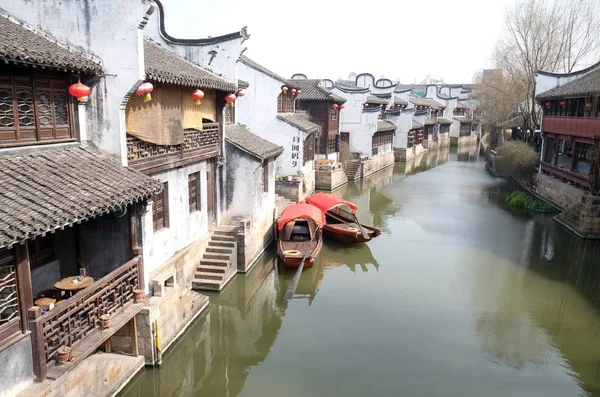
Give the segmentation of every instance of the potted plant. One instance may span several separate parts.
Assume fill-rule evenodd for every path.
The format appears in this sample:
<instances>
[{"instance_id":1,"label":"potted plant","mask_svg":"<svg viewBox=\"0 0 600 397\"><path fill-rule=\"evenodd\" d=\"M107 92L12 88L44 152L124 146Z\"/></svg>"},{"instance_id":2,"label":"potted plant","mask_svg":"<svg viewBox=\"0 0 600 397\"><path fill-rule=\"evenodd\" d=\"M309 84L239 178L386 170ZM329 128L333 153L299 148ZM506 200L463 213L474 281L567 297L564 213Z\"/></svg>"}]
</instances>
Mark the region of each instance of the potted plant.
<instances>
[{"instance_id":1,"label":"potted plant","mask_svg":"<svg viewBox=\"0 0 600 397\"><path fill-rule=\"evenodd\" d=\"M69 361L71 354L71 348L66 346L62 346L57 350L58 360L59 363L63 363Z\"/></svg>"},{"instance_id":2,"label":"potted plant","mask_svg":"<svg viewBox=\"0 0 600 397\"><path fill-rule=\"evenodd\" d=\"M145 296L145 290L141 289L134 289L133 291L134 297L134 301L137 303L141 302L144 300Z\"/></svg>"},{"instance_id":3,"label":"potted plant","mask_svg":"<svg viewBox=\"0 0 600 397\"><path fill-rule=\"evenodd\" d=\"M110 327L111 323L111 319L110 315L106 314L104 314L100 316L101 325L102 329L105 329Z\"/></svg>"}]
</instances>

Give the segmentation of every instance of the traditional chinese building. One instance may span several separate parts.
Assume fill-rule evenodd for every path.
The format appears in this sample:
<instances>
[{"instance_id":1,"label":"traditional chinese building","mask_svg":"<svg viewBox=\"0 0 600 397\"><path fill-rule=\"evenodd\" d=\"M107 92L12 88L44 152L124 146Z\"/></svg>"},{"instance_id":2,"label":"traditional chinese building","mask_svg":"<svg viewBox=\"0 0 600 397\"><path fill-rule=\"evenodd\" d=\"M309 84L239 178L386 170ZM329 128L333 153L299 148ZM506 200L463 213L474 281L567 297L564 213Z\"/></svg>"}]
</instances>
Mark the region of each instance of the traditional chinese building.
<instances>
[{"instance_id":1,"label":"traditional chinese building","mask_svg":"<svg viewBox=\"0 0 600 397\"><path fill-rule=\"evenodd\" d=\"M598 211L600 183L600 62L590 67L573 73L561 74L538 71L536 75L536 98L543 109L541 128L543 143L541 148L540 171L528 185L535 193L552 202L564 211L556 219L561 223L583 237L600 238L600 211Z\"/></svg>"}]
</instances>

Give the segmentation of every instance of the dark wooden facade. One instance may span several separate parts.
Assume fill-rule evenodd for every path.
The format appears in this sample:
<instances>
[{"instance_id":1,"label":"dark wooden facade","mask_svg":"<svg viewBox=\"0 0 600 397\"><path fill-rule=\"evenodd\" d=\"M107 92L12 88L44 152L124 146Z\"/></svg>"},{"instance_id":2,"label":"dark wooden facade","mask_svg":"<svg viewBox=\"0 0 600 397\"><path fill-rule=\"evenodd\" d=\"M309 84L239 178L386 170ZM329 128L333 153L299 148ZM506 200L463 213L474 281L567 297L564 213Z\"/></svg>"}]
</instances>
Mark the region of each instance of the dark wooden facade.
<instances>
[{"instance_id":1,"label":"dark wooden facade","mask_svg":"<svg viewBox=\"0 0 600 397\"><path fill-rule=\"evenodd\" d=\"M297 101L297 106L308 113L311 121L321 127L321 133L319 138L315 144L315 154L327 155L338 152L339 118L339 108L334 110L332 102L320 101Z\"/></svg>"}]
</instances>

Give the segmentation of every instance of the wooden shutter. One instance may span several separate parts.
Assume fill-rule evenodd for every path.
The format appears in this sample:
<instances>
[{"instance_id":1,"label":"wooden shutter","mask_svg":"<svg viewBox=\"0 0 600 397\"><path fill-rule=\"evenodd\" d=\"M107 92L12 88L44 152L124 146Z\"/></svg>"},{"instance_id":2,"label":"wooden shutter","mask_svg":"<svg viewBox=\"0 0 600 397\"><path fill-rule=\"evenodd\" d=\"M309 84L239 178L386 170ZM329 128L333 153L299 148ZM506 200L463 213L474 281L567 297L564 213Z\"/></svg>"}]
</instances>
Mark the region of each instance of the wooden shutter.
<instances>
[{"instance_id":1,"label":"wooden shutter","mask_svg":"<svg viewBox=\"0 0 600 397\"><path fill-rule=\"evenodd\" d=\"M163 185L163 191L154 196L153 205L153 228L155 232L162 229L168 227L168 184L166 181Z\"/></svg>"}]
</instances>

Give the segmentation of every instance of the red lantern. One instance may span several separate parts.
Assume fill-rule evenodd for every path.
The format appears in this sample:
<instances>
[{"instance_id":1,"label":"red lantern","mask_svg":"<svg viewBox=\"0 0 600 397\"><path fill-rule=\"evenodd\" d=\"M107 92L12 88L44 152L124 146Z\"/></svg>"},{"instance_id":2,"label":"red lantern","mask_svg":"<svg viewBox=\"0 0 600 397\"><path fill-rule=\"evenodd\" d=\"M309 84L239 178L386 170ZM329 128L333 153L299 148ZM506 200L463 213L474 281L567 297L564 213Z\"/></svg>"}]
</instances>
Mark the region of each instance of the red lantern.
<instances>
[{"instance_id":1,"label":"red lantern","mask_svg":"<svg viewBox=\"0 0 600 397\"><path fill-rule=\"evenodd\" d=\"M546 102L546 106L548 109L551 108L552 104L550 101L548 102Z\"/></svg>"},{"instance_id":2,"label":"red lantern","mask_svg":"<svg viewBox=\"0 0 600 397\"><path fill-rule=\"evenodd\" d=\"M201 103L201 99L203 99L205 95L204 92L198 89L193 92L192 92L191 96L194 100L196 105L200 105Z\"/></svg>"},{"instance_id":3,"label":"red lantern","mask_svg":"<svg viewBox=\"0 0 600 397\"><path fill-rule=\"evenodd\" d=\"M345 107L346 106L342 104L341 106L340 104L340 109L344 109Z\"/></svg>"},{"instance_id":4,"label":"red lantern","mask_svg":"<svg viewBox=\"0 0 600 397\"><path fill-rule=\"evenodd\" d=\"M567 102L563 100L563 101L560 102L561 107L566 108L568 104Z\"/></svg>"},{"instance_id":5,"label":"red lantern","mask_svg":"<svg viewBox=\"0 0 600 397\"><path fill-rule=\"evenodd\" d=\"M338 109L338 105L337 104L333 104L332 107L334 109Z\"/></svg>"},{"instance_id":6,"label":"red lantern","mask_svg":"<svg viewBox=\"0 0 600 397\"><path fill-rule=\"evenodd\" d=\"M87 86L79 82L70 86L68 90L71 95L78 98L76 100L81 101L83 97L89 96L91 89Z\"/></svg>"},{"instance_id":7,"label":"red lantern","mask_svg":"<svg viewBox=\"0 0 600 397\"><path fill-rule=\"evenodd\" d=\"M288 90L288 87L287 86L283 86L282 88L281 86L282 93L286 94Z\"/></svg>"},{"instance_id":8,"label":"red lantern","mask_svg":"<svg viewBox=\"0 0 600 397\"><path fill-rule=\"evenodd\" d=\"M469 113L469 110L467 109L466 108L465 113Z\"/></svg>"},{"instance_id":9,"label":"red lantern","mask_svg":"<svg viewBox=\"0 0 600 397\"><path fill-rule=\"evenodd\" d=\"M364 103L363 106L364 108L368 108L369 104L368 106L368 103Z\"/></svg>"},{"instance_id":10,"label":"red lantern","mask_svg":"<svg viewBox=\"0 0 600 397\"><path fill-rule=\"evenodd\" d=\"M300 95L301 94L301 90L297 90L297 95Z\"/></svg>"},{"instance_id":11,"label":"red lantern","mask_svg":"<svg viewBox=\"0 0 600 397\"><path fill-rule=\"evenodd\" d=\"M237 97L241 97L245 96L246 93L244 89L240 89L242 90L239 90L236 94Z\"/></svg>"},{"instance_id":12,"label":"red lantern","mask_svg":"<svg viewBox=\"0 0 600 397\"><path fill-rule=\"evenodd\" d=\"M136 93L139 96L144 96L144 102L148 102L151 101L151 92L153 92L153 88L154 88L152 84L148 82L144 82L137 88Z\"/></svg>"},{"instance_id":13,"label":"red lantern","mask_svg":"<svg viewBox=\"0 0 600 397\"><path fill-rule=\"evenodd\" d=\"M235 99L236 101L236 96L233 94L231 93L227 95L226 94L225 99L232 108L234 105Z\"/></svg>"},{"instance_id":14,"label":"red lantern","mask_svg":"<svg viewBox=\"0 0 600 397\"><path fill-rule=\"evenodd\" d=\"M593 104L591 103L586 103L585 107L589 110L591 110L593 108Z\"/></svg>"},{"instance_id":15,"label":"red lantern","mask_svg":"<svg viewBox=\"0 0 600 397\"><path fill-rule=\"evenodd\" d=\"M291 89L291 91L290 91L292 95L295 95L297 91L296 89Z\"/></svg>"}]
</instances>

